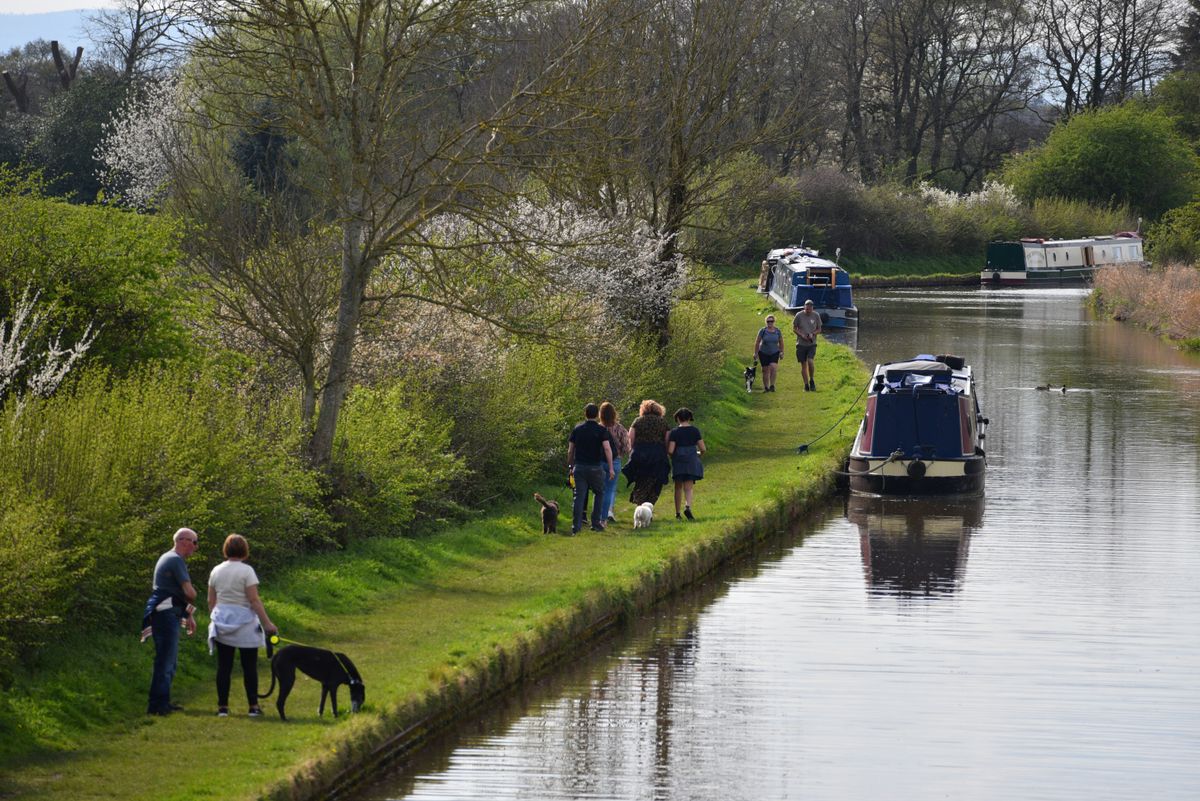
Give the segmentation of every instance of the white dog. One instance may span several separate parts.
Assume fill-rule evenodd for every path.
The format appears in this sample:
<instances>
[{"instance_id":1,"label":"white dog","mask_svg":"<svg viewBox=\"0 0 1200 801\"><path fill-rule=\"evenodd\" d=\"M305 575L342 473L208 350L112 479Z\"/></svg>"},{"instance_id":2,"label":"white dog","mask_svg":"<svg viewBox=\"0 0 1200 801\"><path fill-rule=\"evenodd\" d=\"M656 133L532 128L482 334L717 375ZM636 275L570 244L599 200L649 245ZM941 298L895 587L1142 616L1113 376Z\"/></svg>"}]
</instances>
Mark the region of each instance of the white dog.
<instances>
[{"instance_id":1,"label":"white dog","mask_svg":"<svg viewBox=\"0 0 1200 801\"><path fill-rule=\"evenodd\" d=\"M634 529L649 527L652 520L654 507L653 503L649 502L644 502L635 508L633 525Z\"/></svg>"}]
</instances>

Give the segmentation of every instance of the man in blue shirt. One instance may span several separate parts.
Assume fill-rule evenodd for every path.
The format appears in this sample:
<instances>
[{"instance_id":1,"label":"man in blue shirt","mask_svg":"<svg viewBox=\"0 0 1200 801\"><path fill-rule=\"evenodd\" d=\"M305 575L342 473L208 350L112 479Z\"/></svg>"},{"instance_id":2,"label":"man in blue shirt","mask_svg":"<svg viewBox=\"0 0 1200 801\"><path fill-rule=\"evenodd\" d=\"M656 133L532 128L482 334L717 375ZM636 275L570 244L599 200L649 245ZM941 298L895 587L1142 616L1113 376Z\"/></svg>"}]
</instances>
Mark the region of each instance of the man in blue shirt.
<instances>
[{"instance_id":1,"label":"man in blue shirt","mask_svg":"<svg viewBox=\"0 0 1200 801\"><path fill-rule=\"evenodd\" d=\"M603 492L605 478L614 479L613 453L608 430L598 422L599 408L595 403L588 403L585 407L585 421L574 428L569 438L568 453L568 469L574 477L572 536L580 531L589 489L595 496L591 518L593 531L604 531Z\"/></svg>"},{"instance_id":2,"label":"man in blue shirt","mask_svg":"<svg viewBox=\"0 0 1200 801\"><path fill-rule=\"evenodd\" d=\"M198 535L189 528L180 528L174 535L174 547L159 558L154 571L152 593L148 608L155 650L154 664L147 713L151 715L166 715L179 708L170 699L172 681L176 670L181 622L187 629L189 636L195 633L195 624L191 609L197 594L191 582L185 560L194 553L198 546Z\"/></svg>"}]
</instances>

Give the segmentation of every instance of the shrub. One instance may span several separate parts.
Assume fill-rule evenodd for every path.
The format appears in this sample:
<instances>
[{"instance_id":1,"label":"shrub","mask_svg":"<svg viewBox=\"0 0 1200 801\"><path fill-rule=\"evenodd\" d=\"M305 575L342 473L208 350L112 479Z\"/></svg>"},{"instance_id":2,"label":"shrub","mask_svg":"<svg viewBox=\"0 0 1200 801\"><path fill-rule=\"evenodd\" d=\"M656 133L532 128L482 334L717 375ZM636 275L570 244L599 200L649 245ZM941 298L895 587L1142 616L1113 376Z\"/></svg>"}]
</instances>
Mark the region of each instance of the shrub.
<instances>
[{"instance_id":1,"label":"shrub","mask_svg":"<svg viewBox=\"0 0 1200 801\"><path fill-rule=\"evenodd\" d=\"M1200 202L1193 202L1169 212L1147 231L1147 243L1150 256L1155 262L1184 262L1193 264L1200 263Z\"/></svg>"},{"instance_id":2,"label":"shrub","mask_svg":"<svg viewBox=\"0 0 1200 801\"><path fill-rule=\"evenodd\" d=\"M1131 230L1137 225L1134 216L1127 206L1108 207L1079 200L1046 197L1035 200L1032 205L1029 224L1029 232L1023 235L1051 238L1076 238Z\"/></svg>"},{"instance_id":3,"label":"shrub","mask_svg":"<svg viewBox=\"0 0 1200 801\"><path fill-rule=\"evenodd\" d=\"M188 300L175 282L176 238L172 224L164 218L143 216L104 207L85 207L45 198L37 178L21 178L0 165L0 319L8 316L13 304L27 292L38 295L40 305L50 311L46 336L61 332L64 342L78 342L90 324L96 336L86 359L123 373L146 361L189 354L190 340L182 321L187 319Z\"/></svg>"},{"instance_id":4,"label":"shrub","mask_svg":"<svg viewBox=\"0 0 1200 801\"><path fill-rule=\"evenodd\" d=\"M1134 102L1080 114L1058 125L1043 144L1009 160L1004 169L1005 180L1027 201L1050 197L1080 200L1103 206L1127 204L1142 214L1153 217L1190 200L1199 186L1197 157L1190 146L1176 130L1171 120L1162 111L1148 111Z\"/></svg>"},{"instance_id":5,"label":"shrub","mask_svg":"<svg viewBox=\"0 0 1200 801\"><path fill-rule=\"evenodd\" d=\"M339 479L342 510L348 514L349 533L393 534L412 523L420 511L435 509L449 498L451 485L459 476L461 461L450 450L452 424L447 414L433 406L428 396L416 390L427 383L418 375L412 380L395 379L380 387L357 387L349 395L339 420L337 447L334 456L334 475Z\"/></svg>"},{"instance_id":6,"label":"shrub","mask_svg":"<svg viewBox=\"0 0 1200 801\"><path fill-rule=\"evenodd\" d=\"M581 387L569 347L563 342L524 343L498 344L489 359L444 364L430 386L441 411L455 422L452 433L453 450L461 459L462 469L455 486L455 497L473 505L497 495L507 495L545 473L553 462L565 464L560 447L568 421L582 408Z\"/></svg>"},{"instance_id":7,"label":"shrub","mask_svg":"<svg viewBox=\"0 0 1200 801\"><path fill-rule=\"evenodd\" d=\"M0 413L0 511L0 578L21 569L20 590L0 592L0 640L11 654L54 634L63 622L136 628L137 614L149 588L150 569L177 527L187 524L201 533L206 545L192 561L193 576L201 576L217 558L217 545L231 529L247 535L253 543L256 567L269 568L305 548L328 542L332 522L320 507L317 481L296 459L296 420L282 411L285 406L249 398L208 371L195 374L179 369L147 370L112 382L96 371L54 397L7 405Z\"/></svg>"}]
</instances>

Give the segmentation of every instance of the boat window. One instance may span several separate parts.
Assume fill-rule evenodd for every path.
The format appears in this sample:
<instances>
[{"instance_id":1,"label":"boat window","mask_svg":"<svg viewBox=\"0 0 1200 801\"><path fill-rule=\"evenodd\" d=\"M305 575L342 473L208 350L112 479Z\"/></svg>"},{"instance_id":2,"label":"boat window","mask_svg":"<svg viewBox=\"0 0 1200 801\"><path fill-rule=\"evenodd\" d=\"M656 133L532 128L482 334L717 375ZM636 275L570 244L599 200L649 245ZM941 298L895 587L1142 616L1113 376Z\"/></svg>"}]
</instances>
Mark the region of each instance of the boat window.
<instances>
[{"instance_id":1,"label":"boat window","mask_svg":"<svg viewBox=\"0 0 1200 801\"><path fill-rule=\"evenodd\" d=\"M1114 251L1114 260L1120 261L1122 257L1122 247L1116 247Z\"/></svg>"}]
</instances>

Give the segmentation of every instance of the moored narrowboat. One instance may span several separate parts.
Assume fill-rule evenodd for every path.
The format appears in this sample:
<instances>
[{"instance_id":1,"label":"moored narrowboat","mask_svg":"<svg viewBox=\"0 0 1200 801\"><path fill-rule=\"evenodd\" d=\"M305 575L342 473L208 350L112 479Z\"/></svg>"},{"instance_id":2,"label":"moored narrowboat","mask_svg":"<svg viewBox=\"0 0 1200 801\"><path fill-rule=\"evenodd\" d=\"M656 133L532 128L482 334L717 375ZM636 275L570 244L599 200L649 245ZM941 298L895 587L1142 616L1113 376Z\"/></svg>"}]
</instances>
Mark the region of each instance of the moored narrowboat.
<instances>
[{"instance_id":1,"label":"moored narrowboat","mask_svg":"<svg viewBox=\"0 0 1200 801\"><path fill-rule=\"evenodd\" d=\"M818 251L794 245L784 252L774 251L768 254L767 264L771 272L768 292L777 305L784 311L795 313L802 308L807 300L813 300L815 310L820 316L825 329L838 329L858 327L858 310L853 301L850 277L847 271L839 267L836 262L820 257Z\"/></svg>"},{"instance_id":2,"label":"moored narrowboat","mask_svg":"<svg viewBox=\"0 0 1200 801\"><path fill-rule=\"evenodd\" d=\"M918 355L911 360L877 365L869 382L866 409L847 463L849 488L854 492L895 495L976 494L983 491L986 464L983 442L988 421L981 413L972 371L962 357L946 355Z\"/></svg>"},{"instance_id":3,"label":"moored narrowboat","mask_svg":"<svg viewBox=\"0 0 1200 801\"><path fill-rule=\"evenodd\" d=\"M1142 238L1135 232L1122 232L1112 236L1099 236L1069 240L1026 238L1013 242L992 242L987 245L985 267L981 274L981 282L985 285L1003 286L1056 285L1088 282L1094 277L1095 270L1107 267L1145 266Z\"/></svg>"}]
</instances>

